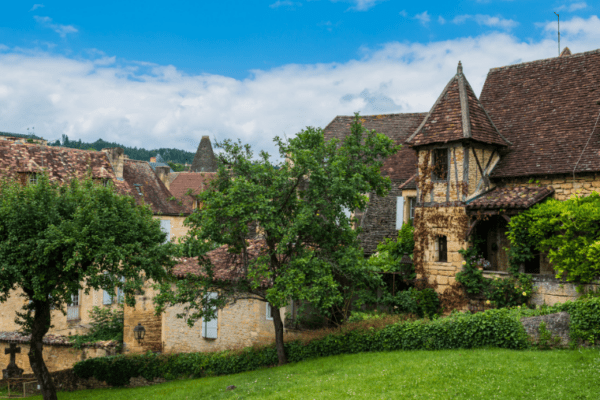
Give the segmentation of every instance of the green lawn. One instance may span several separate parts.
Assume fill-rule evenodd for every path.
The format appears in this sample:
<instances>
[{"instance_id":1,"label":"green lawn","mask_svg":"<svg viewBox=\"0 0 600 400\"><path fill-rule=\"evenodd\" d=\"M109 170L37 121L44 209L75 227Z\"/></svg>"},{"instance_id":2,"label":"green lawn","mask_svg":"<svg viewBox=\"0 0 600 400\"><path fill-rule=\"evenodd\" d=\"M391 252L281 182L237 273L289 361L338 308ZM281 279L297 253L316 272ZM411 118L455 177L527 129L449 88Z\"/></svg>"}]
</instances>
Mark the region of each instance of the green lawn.
<instances>
[{"instance_id":1,"label":"green lawn","mask_svg":"<svg viewBox=\"0 0 600 400\"><path fill-rule=\"evenodd\" d=\"M174 399L342 399L350 398L389 399L407 398L414 399L595 399L600 399L600 349L539 351L517 351L494 349L425 351L406 351L382 353L367 353L323 358L290 365L234 375L190 380L181 380L150 387L127 389L93 390L59 394L59 399L113 399L117 400ZM233 392L224 390L230 385L238 386Z\"/></svg>"}]
</instances>

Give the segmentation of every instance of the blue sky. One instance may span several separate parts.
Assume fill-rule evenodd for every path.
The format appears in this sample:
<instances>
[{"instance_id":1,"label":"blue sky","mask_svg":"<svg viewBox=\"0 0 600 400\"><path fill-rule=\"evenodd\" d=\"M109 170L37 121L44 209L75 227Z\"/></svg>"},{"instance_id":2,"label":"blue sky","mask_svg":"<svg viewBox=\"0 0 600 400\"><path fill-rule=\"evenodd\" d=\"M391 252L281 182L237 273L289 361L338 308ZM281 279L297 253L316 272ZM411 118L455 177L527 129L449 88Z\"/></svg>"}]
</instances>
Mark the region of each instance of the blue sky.
<instances>
[{"instance_id":1,"label":"blue sky","mask_svg":"<svg viewBox=\"0 0 600 400\"><path fill-rule=\"evenodd\" d=\"M273 154L272 138L277 135L292 135L307 125L324 126L336 115L360 111L364 114L427 111L455 71L458 60L462 60L469 82L480 92L488 69L513 63L557 56L555 10L561 14L563 36L561 41L576 53L600 48L600 22L596 5L582 1L487 0L433 1L314 0L310 1L271 0L207 2L172 1L34 2L14 1L4 5L0 20L0 130L21 133L34 126L37 134L52 139L67 133L71 139L94 140L100 137L136 146L194 148L205 133L218 140L226 138L241 139Z\"/></svg>"}]
</instances>

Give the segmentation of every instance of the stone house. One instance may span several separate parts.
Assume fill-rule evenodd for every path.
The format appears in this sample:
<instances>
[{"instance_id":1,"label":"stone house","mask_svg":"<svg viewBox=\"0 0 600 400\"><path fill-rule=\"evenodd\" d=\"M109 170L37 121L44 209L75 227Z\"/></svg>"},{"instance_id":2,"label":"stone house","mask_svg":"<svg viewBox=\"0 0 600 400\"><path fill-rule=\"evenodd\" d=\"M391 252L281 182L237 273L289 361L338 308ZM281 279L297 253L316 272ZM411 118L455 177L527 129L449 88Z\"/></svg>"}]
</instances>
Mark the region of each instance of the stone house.
<instances>
[{"instance_id":1,"label":"stone house","mask_svg":"<svg viewBox=\"0 0 600 400\"><path fill-rule=\"evenodd\" d=\"M388 238L395 237L403 222L413 218L416 204L416 194L411 196L401 195L402 189L398 186L405 185L404 189L411 188L416 188L414 180L416 160L415 153L408 146L403 146L399 152L385 160L380 173L390 178L392 185L391 189L386 197L379 197L374 193L369 193L369 204L363 213L353 212L363 230L359 237L366 256L376 253L377 244ZM400 113L365 116L361 116L361 120L364 127L384 134L394 141L396 145L402 144L416 129L428 113ZM344 138L349 133L354 117L348 116L337 116L324 129L324 137L326 141L336 138L342 143Z\"/></svg>"},{"instance_id":2,"label":"stone house","mask_svg":"<svg viewBox=\"0 0 600 400\"><path fill-rule=\"evenodd\" d=\"M382 174L390 176L394 187L386 198L376 198L371 193L371 201L363 215L358 215L363 231L361 237L366 256L372 254L384 237L395 237L403 222L415 217L415 224L422 224L426 233L416 244L414 257L430 280L437 283L437 290L442 293L455 282L455 276L462 268L463 259L457 250L467 247L474 235L484 240L483 254L490 266L483 274L489 277L506 275L508 268L506 227L511 217L549 197L564 200L575 194L584 195L600 190L600 129L596 125L600 109L600 89L597 78L600 74L600 50L572 55L567 47L559 57L490 69L479 99L469 84L460 65L428 113L418 114L396 114L361 117L364 126L387 135L403 145L402 151L384 162ZM522 267L525 272L532 274L537 291L531 300L536 304L550 304L578 297L575 286L556 279L552 268L544 254L537 254L535 259ZM349 133L352 117L336 117L325 130L325 138L342 138ZM411 124L394 126L393 121L415 121Z\"/></svg>"},{"instance_id":3,"label":"stone house","mask_svg":"<svg viewBox=\"0 0 600 400\"><path fill-rule=\"evenodd\" d=\"M475 95L464 74L460 62L456 74L444 89L427 116L405 143L415 152L417 161L414 165L416 188L401 187L403 196L417 195L416 217L425 229L426 236L416 241L415 258L422 262L425 274L438 283L438 291L442 292L455 282L455 276L462 268L463 257L457 251L468 246L474 235L483 240L483 256L490 266L483 274L489 277L507 275L508 257L505 248L511 247L505 233L511 217L550 197L565 201L573 194L586 195L600 190L600 133L595 126L600 112L598 77L600 73L600 50L571 55L567 47L560 57L490 69L480 97ZM574 285L561 282L554 277L554 271L544 254L537 254L535 259L522 266L523 272L533 274L536 292L532 300L535 304L550 304L578 297Z\"/></svg>"},{"instance_id":4,"label":"stone house","mask_svg":"<svg viewBox=\"0 0 600 400\"><path fill-rule=\"evenodd\" d=\"M104 185L110 184L114 186L118 193L133 196L139 204L146 204L150 206L156 218L161 220L161 227L172 237L184 235L187 231L183 226L183 220L192 210L169 199L173 197L147 163L128 159L121 148L104 149L100 152L48 146L44 143L30 143L24 140L0 140L0 178L16 178L23 184L35 184L40 173L47 172L51 181L65 183L73 179L84 179L87 173L91 173L93 179ZM82 290L77 296L73 296L73 301L66 309L67 315L63 315L59 310L54 310L52 314L53 327L48 334L61 335L80 334L86 332L89 321L89 312L94 306L115 307L120 294L91 290L89 294L84 294ZM24 300L16 290L0 308L0 332L16 332L20 327L15 323L16 311L21 310Z\"/></svg>"}]
</instances>

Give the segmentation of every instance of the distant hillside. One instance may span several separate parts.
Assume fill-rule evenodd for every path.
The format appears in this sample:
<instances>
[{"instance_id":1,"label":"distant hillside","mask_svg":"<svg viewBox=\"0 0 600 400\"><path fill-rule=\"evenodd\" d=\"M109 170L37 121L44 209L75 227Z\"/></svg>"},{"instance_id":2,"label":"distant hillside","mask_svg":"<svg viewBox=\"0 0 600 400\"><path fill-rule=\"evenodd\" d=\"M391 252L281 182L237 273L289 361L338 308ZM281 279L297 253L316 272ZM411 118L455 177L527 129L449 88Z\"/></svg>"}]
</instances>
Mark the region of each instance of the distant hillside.
<instances>
[{"instance_id":1,"label":"distant hillside","mask_svg":"<svg viewBox=\"0 0 600 400\"><path fill-rule=\"evenodd\" d=\"M59 140L47 143L51 146L59 146L87 150L94 150L99 151L104 148L119 147L123 148L126 155L131 159L138 160L149 161L150 157L154 157L158 155L166 162L170 161L176 163L182 164L186 163L192 163L195 153L171 148L163 148L148 150L141 148L124 146L124 145L112 142L107 142L99 138L96 142L90 143L80 141L70 141L67 135L62 135L62 142Z\"/></svg>"}]
</instances>

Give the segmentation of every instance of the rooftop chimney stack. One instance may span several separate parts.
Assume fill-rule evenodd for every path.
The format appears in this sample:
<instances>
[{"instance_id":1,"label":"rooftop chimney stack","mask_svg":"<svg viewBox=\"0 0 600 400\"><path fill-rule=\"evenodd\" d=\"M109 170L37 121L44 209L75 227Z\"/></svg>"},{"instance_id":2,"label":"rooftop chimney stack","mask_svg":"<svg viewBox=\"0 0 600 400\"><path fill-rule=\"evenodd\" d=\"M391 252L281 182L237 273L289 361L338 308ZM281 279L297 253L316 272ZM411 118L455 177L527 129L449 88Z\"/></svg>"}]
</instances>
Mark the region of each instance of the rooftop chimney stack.
<instances>
[{"instance_id":1,"label":"rooftop chimney stack","mask_svg":"<svg viewBox=\"0 0 600 400\"><path fill-rule=\"evenodd\" d=\"M125 157L123 148L116 147L114 148L107 148L100 150L105 153L106 153L109 161L112 167L114 172L117 179L123 180L123 168Z\"/></svg>"},{"instance_id":2,"label":"rooftop chimney stack","mask_svg":"<svg viewBox=\"0 0 600 400\"><path fill-rule=\"evenodd\" d=\"M168 190L169 189L170 189L169 179L168 178L170 171L170 167L168 166L158 166L154 169L159 179L164 183Z\"/></svg>"}]
</instances>

